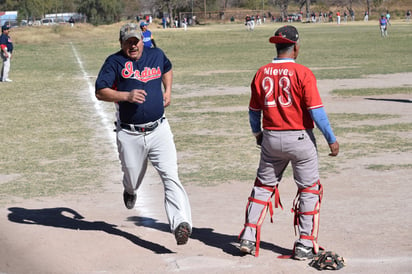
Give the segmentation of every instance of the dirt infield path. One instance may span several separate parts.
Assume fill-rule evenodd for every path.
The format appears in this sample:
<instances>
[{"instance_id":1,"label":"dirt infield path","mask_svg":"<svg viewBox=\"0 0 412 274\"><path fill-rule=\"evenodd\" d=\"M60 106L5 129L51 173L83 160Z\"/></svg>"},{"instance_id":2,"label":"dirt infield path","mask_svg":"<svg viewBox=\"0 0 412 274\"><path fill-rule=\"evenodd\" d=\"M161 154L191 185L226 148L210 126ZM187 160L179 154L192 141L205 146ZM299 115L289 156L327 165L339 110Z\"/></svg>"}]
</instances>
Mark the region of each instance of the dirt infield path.
<instances>
[{"instance_id":1,"label":"dirt infield path","mask_svg":"<svg viewBox=\"0 0 412 274\"><path fill-rule=\"evenodd\" d=\"M267 217L262 230L261 253L259 257L241 256L237 248L237 236L244 222L244 207L252 185L237 183L225 184L211 187L185 186L191 200L194 226L192 238L186 246L177 246L168 226L163 205L163 188L152 168L139 192L137 206L132 210L125 210L122 199L121 175L118 166L113 166L112 174L104 188L97 193L86 193L82 195L67 195L56 198L40 198L31 200L15 199L0 210L0 273L165 273L169 272L190 273L265 273L319 273L305 263L276 257L290 254L295 237L292 226L292 215L289 210L296 191L291 178L285 178L280 187L284 210L275 210L275 224L271 224ZM409 231L412 226L412 173L410 168L397 168L386 171L365 169L366 165L372 163L387 163L412 165L411 151L404 151L394 155L377 154L372 158L360 157L344 166L339 173L324 180L325 194L321 213L320 243L325 249L335 251L346 258L347 266L339 273L410 273L412 266L412 242ZM339 113L387 113L400 115L399 121L410 122L412 115L411 97L403 95L377 96L368 100L362 97L345 98L337 100L328 94L332 89L404 86L412 87L412 73L386 75L374 75L364 79L318 81L328 112ZM333 160L321 154L321 161L339 161L339 157ZM346 157L343 150L341 157Z\"/></svg>"}]
</instances>

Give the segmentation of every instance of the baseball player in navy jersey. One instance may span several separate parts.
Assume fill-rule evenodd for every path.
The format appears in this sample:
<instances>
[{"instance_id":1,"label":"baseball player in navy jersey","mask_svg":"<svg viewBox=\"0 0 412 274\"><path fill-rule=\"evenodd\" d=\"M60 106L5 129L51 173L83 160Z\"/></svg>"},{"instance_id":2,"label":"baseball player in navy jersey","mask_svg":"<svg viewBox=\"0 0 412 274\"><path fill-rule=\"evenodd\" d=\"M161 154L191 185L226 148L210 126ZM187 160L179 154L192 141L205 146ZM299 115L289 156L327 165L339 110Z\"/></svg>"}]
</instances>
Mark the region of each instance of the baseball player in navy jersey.
<instances>
[{"instance_id":1,"label":"baseball player in navy jersey","mask_svg":"<svg viewBox=\"0 0 412 274\"><path fill-rule=\"evenodd\" d=\"M123 198L125 205L128 209L134 208L137 197L136 192L143 180L149 159L158 172L164 185L165 197L165 208L171 230L174 234L178 245L186 244L192 231L191 210L187 194L178 177L177 156L172 133L164 112L165 107L170 104L173 75L171 62L161 49L144 47L141 33L137 24L126 24L120 28L120 38L121 50L109 56L105 61L96 80L96 97L100 100L116 103L118 112L116 126L118 151L123 173Z\"/></svg>"},{"instance_id":2,"label":"baseball player in navy jersey","mask_svg":"<svg viewBox=\"0 0 412 274\"><path fill-rule=\"evenodd\" d=\"M1 53L0 51L1 58L3 61L3 65L2 67L0 81L5 82L12 82L12 80L8 78L8 77L10 69L11 58L12 60L13 45L12 40L9 35L9 31L10 27L7 25L3 25L2 28L2 33L0 36L0 47Z\"/></svg>"},{"instance_id":3,"label":"baseball player in navy jersey","mask_svg":"<svg viewBox=\"0 0 412 274\"><path fill-rule=\"evenodd\" d=\"M275 207L281 206L278 189L278 185L288 164L292 164L294 180L298 188L297 195L293 204L294 220L299 232L299 239L295 242L292 257L299 260L311 259L320 250L317 242L319 225L319 213L323 192L319 179L317 149L314 135L312 131L315 122L327 141L331 151L330 156L337 156L339 151L339 145L329 123L317 88L316 79L312 72L305 66L295 63L300 47L299 35L297 29L292 26L285 26L278 29L269 41L276 44L277 56L271 63L263 66L257 71L251 84L251 96L249 106L249 118L252 131L261 147L261 153L259 166L253 188L247 204L244 228L240 234L240 250L245 253L249 253L258 256L260 239L260 231L262 223L268 209L272 217L273 211L271 198L274 197Z\"/></svg>"}]
</instances>

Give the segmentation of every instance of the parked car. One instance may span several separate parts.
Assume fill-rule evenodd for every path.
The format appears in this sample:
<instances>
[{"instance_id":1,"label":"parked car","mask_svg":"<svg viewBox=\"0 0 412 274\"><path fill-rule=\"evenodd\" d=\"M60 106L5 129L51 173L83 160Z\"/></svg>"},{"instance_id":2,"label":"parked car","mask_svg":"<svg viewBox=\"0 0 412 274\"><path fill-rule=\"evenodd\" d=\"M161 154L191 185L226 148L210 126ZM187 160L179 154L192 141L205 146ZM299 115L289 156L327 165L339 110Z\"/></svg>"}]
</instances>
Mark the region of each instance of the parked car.
<instances>
[{"instance_id":1,"label":"parked car","mask_svg":"<svg viewBox=\"0 0 412 274\"><path fill-rule=\"evenodd\" d=\"M41 20L35 20L32 24L32 26L40 26L41 24Z\"/></svg>"},{"instance_id":2,"label":"parked car","mask_svg":"<svg viewBox=\"0 0 412 274\"><path fill-rule=\"evenodd\" d=\"M53 18L45 18L41 20L41 24L46 26L51 25L52 25L56 24Z\"/></svg>"},{"instance_id":3,"label":"parked car","mask_svg":"<svg viewBox=\"0 0 412 274\"><path fill-rule=\"evenodd\" d=\"M67 22L62 18L57 18L55 21L56 24L67 24Z\"/></svg>"}]
</instances>

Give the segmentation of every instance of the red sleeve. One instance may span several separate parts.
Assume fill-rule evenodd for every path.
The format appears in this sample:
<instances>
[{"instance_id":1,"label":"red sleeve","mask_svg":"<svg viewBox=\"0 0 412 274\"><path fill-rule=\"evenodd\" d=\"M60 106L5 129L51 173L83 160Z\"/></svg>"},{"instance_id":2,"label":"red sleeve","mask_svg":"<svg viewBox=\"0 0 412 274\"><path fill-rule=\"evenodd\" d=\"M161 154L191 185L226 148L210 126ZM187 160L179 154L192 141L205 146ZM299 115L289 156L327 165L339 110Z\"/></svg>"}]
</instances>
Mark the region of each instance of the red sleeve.
<instances>
[{"instance_id":1,"label":"red sleeve","mask_svg":"<svg viewBox=\"0 0 412 274\"><path fill-rule=\"evenodd\" d=\"M260 93L259 83L255 80L259 77L257 76L259 72L257 73L256 73L252 81L251 86L251 97L249 105L249 109L254 111L258 111L262 110L262 107L260 103L261 100L258 98L261 96Z\"/></svg>"},{"instance_id":2,"label":"red sleeve","mask_svg":"<svg viewBox=\"0 0 412 274\"><path fill-rule=\"evenodd\" d=\"M306 78L304 82L304 100L308 110L323 107L323 105L317 86L317 82L315 77L313 73L309 70L307 70L306 74Z\"/></svg>"}]
</instances>

